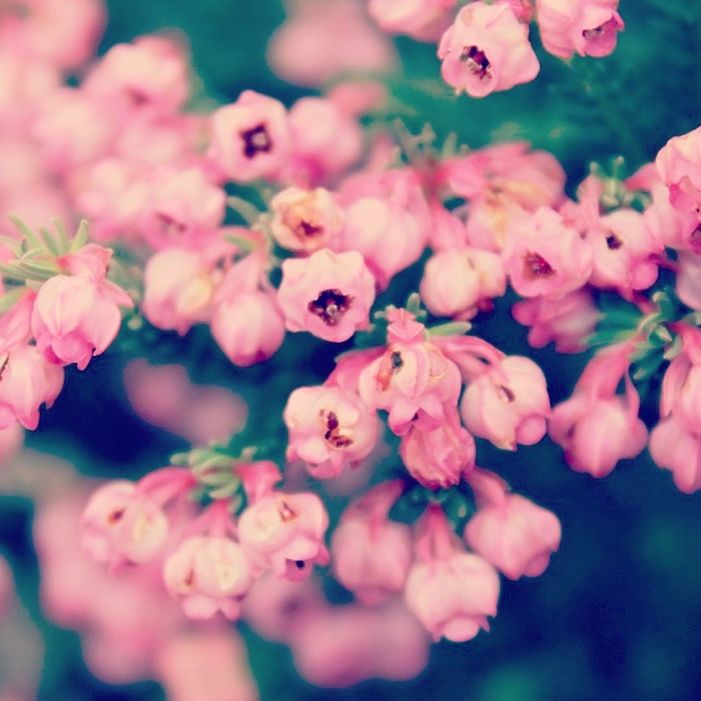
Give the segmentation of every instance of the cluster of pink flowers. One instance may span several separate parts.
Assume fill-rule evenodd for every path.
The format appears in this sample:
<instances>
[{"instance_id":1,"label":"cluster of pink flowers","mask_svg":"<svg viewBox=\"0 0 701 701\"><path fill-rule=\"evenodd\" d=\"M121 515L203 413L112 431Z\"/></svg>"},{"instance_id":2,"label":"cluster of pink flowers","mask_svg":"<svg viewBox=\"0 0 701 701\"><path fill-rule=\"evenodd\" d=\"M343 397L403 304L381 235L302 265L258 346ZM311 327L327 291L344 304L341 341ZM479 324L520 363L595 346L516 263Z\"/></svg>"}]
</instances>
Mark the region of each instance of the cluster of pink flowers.
<instances>
[{"instance_id":1,"label":"cluster of pink flowers","mask_svg":"<svg viewBox=\"0 0 701 701\"><path fill-rule=\"evenodd\" d=\"M511 490L497 474L478 466L479 440L510 452L551 437L574 470L601 478L646 448L685 493L701 489L701 330L701 128L669 141L655 160L626 180L594 168L571 199L565 193L565 173L554 156L514 141L475 150L437 149L422 136L396 140L388 130L362 131L360 117L383 103L383 89L352 81L290 105L252 90L209 112L188 112L190 68L186 48L176 39L148 35L113 47L89 64L103 18L99 2L70 0L64 34L44 30L60 18L49 1L34 1L31 14L0 14L0 142L14 179L0 172L0 214L17 213L23 219L0 239L0 459L9 456L61 391L66 365L83 369L115 341L125 312L135 335L147 326L182 336L202 324L231 363L244 367L267 361L298 333L345 350L321 384L293 388L277 423L287 429L284 470L250 450L235 454L229 437L244 430L246 405L224 388L192 386L182 366L151 367L139 360L126 369L127 392L137 414L199 446L136 481L121 479L99 486L83 508L80 539L85 550L120 579L96 600L71 597L76 580L106 582L105 575L53 538L53 519L77 522L78 502L37 522L37 542L46 577L45 604L59 620L88 630L86 652L92 668L111 680L127 680L139 655L143 672L163 680L173 698L192 698L204 670L185 664L194 654L244 660L236 637L220 620L246 620L264 636L289 644L300 672L319 685L347 685L371 676L405 680L425 667L429 639L470 640L496 616L501 574L510 579L543 574L560 543L561 526L556 515ZM623 25L615 0L509 0L461 3L451 0L370 0L366 9L383 29L439 43L443 77L457 89L478 97L533 79L540 66L528 40L528 25L536 20L545 49L560 57L608 55ZM315 84L349 68L383 69L394 56L355 0L313 0L316 10L299 10L271 41L270 54L298 83ZM531 357L509 355L468 329L510 292L519 297L510 310L536 349L553 342L560 353L582 352L608 323L616 327L587 365L569 398L552 408L545 375ZM663 371L659 423L650 430L640 418L640 382ZM402 307L377 308L376 299L414 265L418 290ZM307 476L324 481L318 488L353 496L333 530L323 496L298 484ZM321 595L316 569L326 567L356 601L334 607ZM627 309L623 325L595 305L604 292ZM71 226L87 218L74 240L44 227L56 215ZM297 54L298 37L311 27L327 43ZM245 698L256 698L244 672L225 678ZM360 53L326 30L342 18ZM186 619L219 621L192 634ZM409 501L420 507L411 519L397 517ZM676 274L674 289L659 280L661 269ZM395 471L375 468L393 450Z\"/></svg>"},{"instance_id":2,"label":"cluster of pink flowers","mask_svg":"<svg viewBox=\"0 0 701 701\"><path fill-rule=\"evenodd\" d=\"M459 92L465 92L474 97L481 97L533 80L539 72L540 64L529 40L529 25L533 20L537 23L542 44L546 51L562 59L570 59L573 55L599 57L606 56L615 49L618 32L624 28L623 20L617 11L618 0L498 0L494 2L475 0L465 4L452 0L369 0L369 12L378 25L387 32L406 34L418 40L438 43L438 56L442 62L441 72L445 81Z\"/></svg>"}]
</instances>

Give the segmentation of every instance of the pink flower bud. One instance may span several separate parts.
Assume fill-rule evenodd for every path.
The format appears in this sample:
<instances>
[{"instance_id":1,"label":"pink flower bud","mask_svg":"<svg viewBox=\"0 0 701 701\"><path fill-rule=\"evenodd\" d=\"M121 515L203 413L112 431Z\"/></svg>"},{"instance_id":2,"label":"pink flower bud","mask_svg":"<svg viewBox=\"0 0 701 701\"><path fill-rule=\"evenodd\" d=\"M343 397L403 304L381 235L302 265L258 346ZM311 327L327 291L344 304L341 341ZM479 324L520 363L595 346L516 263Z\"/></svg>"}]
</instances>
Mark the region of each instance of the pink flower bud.
<instances>
[{"instance_id":1,"label":"pink flower bud","mask_svg":"<svg viewBox=\"0 0 701 701\"><path fill-rule=\"evenodd\" d=\"M0 428L7 428L17 421L30 431L37 428L39 421L39 407L44 403L48 408L52 405L63 387L64 372L61 367L47 361L34 346L20 345L0 355L0 366L3 370L0 374Z\"/></svg>"},{"instance_id":2,"label":"pink flower bud","mask_svg":"<svg viewBox=\"0 0 701 701\"><path fill-rule=\"evenodd\" d=\"M540 576L548 566L551 553L559 548L561 533L560 522L554 514L519 495L501 492L497 499L491 500L486 499L480 504L477 512L468 522L464 534L467 545L510 578L515 580L523 576Z\"/></svg>"},{"instance_id":3,"label":"pink flower bud","mask_svg":"<svg viewBox=\"0 0 701 701\"><path fill-rule=\"evenodd\" d=\"M575 471L586 472L597 478L607 476L621 459L633 459L643 450L647 441L647 430L643 422L637 418L637 409L633 412L627 400L621 396L590 400L582 393L576 395L555 407L551 416L549 429L552 440L563 448L568 463Z\"/></svg>"},{"instance_id":4,"label":"pink flower bud","mask_svg":"<svg viewBox=\"0 0 701 701\"><path fill-rule=\"evenodd\" d=\"M169 528L168 520L159 503L139 489L135 483L124 480L117 480L106 484L93 493L85 508L82 518L83 533L82 545L96 561L116 563L126 561L140 564L151 560L161 549L165 543Z\"/></svg>"},{"instance_id":5,"label":"pink flower bud","mask_svg":"<svg viewBox=\"0 0 701 701\"><path fill-rule=\"evenodd\" d=\"M250 505L241 514L238 526L240 541L248 555L258 564L272 568L277 576L297 581L310 575L314 563L325 565L328 561L328 552L322 540L328 525L328 516L322 502L316 495L309 493L288 494L280 492L274 492Z\"/></svg>"},{"instance_id":6,"label":"pink flower bud","mask_svg":"<svg viewBox=\"0 0 701 701\"><path fill-rule=\"evenodd\" d=\"M214 287L214 282L211 267L199 252L178 248L170 248L157 252L149 259L144 272L144 281L145 289L141 309L148 321L158 328L165 330L176 330L180 335L184 335L194 323L205 322L210 318Z\"/></svg>"},{"instance_id":7,"label":"pink flower bud","mask_svg":"<svg viewBox=\"0 0 701 701\"><path fill-rule=\"evenodd\" d=\"M590 246L580 238L576 230L566 225L562 216L553 210L543 207L530 217L515 222L504 251L504 265L512 286L519 295L526 297L545 295L563 295L585 285L592 269L592 254Z\"/></svg>"},{"instance_id":8,"label":"pink flower bud","mask_svg":"<svg viewBox=\"0 0 701 701\"><path fill-rule=\"evenodd\" d=\"M660 467L671 471L675 484L680 491L689 494L701 489L701 441L697 434L692 433L683 421L672 415L655 426L650 435L649 451L654 462Z\"/></svg>"},{"instance_id":9,"label":"pink flower bud","mask_svg":"<svg viewBox=\"0 0 701 701\"><path fill-rule=\"evenodd\" d=\"M585 349L585 341L594 331L600 315L592 300L591 295L586 289L580 289L560 297L541 296L517 302L512 309L512 315L517 322L530 327L527 340L532 347L541 348L553 340L558 353L579 353Z\"/></svg>"},{"instance_id":10,"label":"pink flower bud","mask_svg":"<svg viewBox=\"0 0 701 701\"><path fill-rule=\"evenodd\" d=\"M353 466L368 457L377 442L379 422L375 413L366 407L357 395L338 387L300 387L291 393L283 413L283 418L289 432L287 455L288 460L301 460L305 462L311 474L321 478L338 476L346 465Z\"/></svg>"},{"instance_id":11,"label":"pink flower bud","mask_svg":"<svg viewBox=\"0 0 701 701\"><path fill-rule=\"evenodd\" d=\"M388 331L389 344L384 354L374 360L359 374L358 387L361 398L372 409L383 409L389 412L389 426L398 436L408 432L413 422L419 422L428 430L436 428L445 420L445 407L456 405L462 384L459 368L446 357L437 345L427 340L424 326L414 320L412 315L404 310L398 310L392 319Z\"/></svg>"},{"instance_id":12,"label":"pink flower bud","mask_svg":"<svg viewBox=\"0 0 701 701\"><path fill-rule=\"evenodd\" d=\"M418 425L413 425L403 437L400 446L400 454L405 466L414 479L430 489L447 488L459 484L463 474L471 469L474 464L476 452L475 442L471 434L461 426L457 410L454 405L444 407L445 422L433 429L425 429Z\"/></svg>"},{"instance_id":13,"label":"pink flower bud","mask_svg":"<svg viewBox=\"0 0 701 701\"><path fill-rule=\"evenodd\" d=\"M209 629L203 626L192 630L181 632L171 637L161 645L156 658L154 676L164 687L169 701L248 701L258 701L259 695L247 660L243 641L232 626Z\"/></svg>"},{"instance_id":14,"label":"pink flower bud","mask_svg":"<svg viewBox=\"0 0 701 701\"><path fill-rule=\"evenodd\" d=\"M358 0L305 0L299 3L289 3L289 18L272 36L268 45L268 60L274 72L285 80L295 84L315 87L327 84L334 78L345 72L384 73L390 70L396 58L391 41L372 26ZM343 31L338 33L338 27L343 27Z\"/></svg>"},{"instance_id":15,"label":"pink flower bud","mask_svg":"<svg viewBox=\"0 0 701 701\"><path fill-rule=\"evenodd\" d=\"M258 290L243 292L216 304L212 315L211 326L212 335L232 363L243 368L264 361L273 355L281 346L285 336L285 323L276 301L270 292Z\"/></svg>"},{"instance_id":16,"label":"pink flower bud","mask_svg":"<svg viewBox=\"0 0 701 701\"><path fill-rule=\"evenodd\" d=\"M131 308L133 304L127 293L106 278L107 262L111 256L111 252L94 244L89 244L80 251L65 259L66 267L76 264L75 275L56 275L45 282L39 290L32 314L32 331L39 349L50 361L65 365L75 362L80 370L85 369L93 355L98 355L104 352L117 335L121 322L120 306Z\"/></svg>"},{"instance_id":17,"label":"pink flower bud","mask_svg":"<svg viewBox=\"0 0 701 701\"><path fill-rule=\"evenodd\" d=\"M226 196L223 190L210 183L201 169L195 168L176 170L168 168L157 172L146 186L147 193L137 220L137 228L152 248L161 249L176 246L199 249L216 236L216 228L224 218Z\"/></svg>"},{"instance_id":18,"label":"pink flower bud","mask_svg":"<svg viewBox=\"0 0 701 701\"><path fill-rule=\"evenodd\" d=\"M437 41L450 24L453 9L457 0L370 0L369 7L369 13L382 29L388 32L405 34L422 41Z\"/></svg>"},{"instance_id":19,"label":"pink flower bud","mask_svg":"<svg viewBox=\"0 0 701 701\"><path fill-rule=\"evenodd\" d=\"M248 366L265 360L274 354L282 344L285 336L285 323L274 292L265 275L266 259L260 252L254 252L235 264L226 274L217 289L211 323L212 335L230 360L238 366Z\"/></svg>"},{"instance_id":20,"label":"pink flower bud","mask_svg":"<svg viewBox=\"0 0 701 701\"><path fill-rule=\"evenodd\" d=\"M285 316L288 330L295 332L306 331L327 341L340 342L349 339L356 331L366 328L369 323L369 312L375 298L375 280L365 265L361 255L354 251L336 254L326 248L316 252L306 259L289 259L284 261L282 267L283 277L278 293L278 300Z\"/></svg>"},{"instance_id":21,"label":"pink flower bud","mask_svg":"<svg viewBox=\"0 0 701 701\"><path fill-rule=\"evenodd\" d=\"M205 619L210 618L220 611L231 620L237 619L240 613L240 600L248 591L254 583L253 569L242 547L231 538L219 536L190 537L182 542L167 560L164 566L164 580L171 595L180 599L184 612L190 617L196 619Z\"/></svg>"},{"instance_id":22,"label":"pink flower bud","mask_svg":"<svg viewBox=\"0 0 701 701\"><path fill-rule=\"evenodd\" d=\"M503 295L506 290L506 279L501 258L493 252L474 248L444 250L433 255L426 263L420 287L421 298L430 312L437 316L445 316L468 319L477 314L479 303Z\"/></svg>"},{"instance_id":23,"label":"pink flower bud","mask_svg":"<svg viewBox=\"0 0 701 701\"><path fill-rule=\"evenodd\" d=\"M307 97L298 100L289 111L289 123L292 141L292 160L290 166L295 175L313 184L326 182L342 174L360 158L363 145L363 137L361 129L355 119L329 99L314 97Z\"/></svg>"},{"instance_id":24,"label":"pink flower bud","mask_svg":"<svg viewBox=\"0 0 701 701\"><path fill-rule=\"evenodd\" d=\"M419 523L417 538L417 560L410 571L405 590L405 600L408 607L426 628L436 641L443 637L454 642L462 642L474 638L481 629L488 629L487 617L496 615L499 592L499 578L497 572L487 561L476 555L464 551L441 510L432 506Z\"/></svg>"},{"instance_id":25,"label":"pink flower bud","mask_svg":"<svg viewBox=\"0 0 701 701\"><path fill-rule=\"evenodd\" d=\"M332 537L331 549L334 574L340 583L355 594L360 601L373 605L383 602L392 595L402 591L413 557L412 536L408 526L388 519L389 510L401 492L401 482L386 482L375 487L347 507Z\"/></svg>"},{"instance_id":26,"label":"pink flower bud","mask_svg":"<svg viewBox=\"0 0 701 701\"><path fill-rule=\"evenodd\" d=\"M443 61L441 71L444 80L459 92L465 91L473 97L483 97L495 91L507 90L518 84L529 82L539 73L540 64L528 40L528 27L519 22L508 2L498 2L491 4L478 1L470 3L461 9L454 23L442 36L438 49L438 57Z\"/></svg>"},{"instance_id":27,"label":"pink flower bud","mask_svg":"<svg viewBox=\"0 0 701 701\"><path fill-rule=\"evenodd\" d=\"M93 68L84 83L84 90L95 99L106 103L119 112L129 113L133 111L145 110L167 114L179 111L189 95L188 60L183 47L169 39L157 36L143 36L128 44L118 44L112 47Z\"/></svg>"},{"instance_id":28,"label":"pink flower bud","mask_svg":"<svg viewBox=\"0 0 701 701\"><path fill-rule=\"evenodd\" d=\"M536 17L543 45L547 51L563 59L571 58L576 53L581 56L603 57L613 52L617 42L617 35L624 27L623 20L616 10L620 0L536 0Z\"/></svg>"},{"instance_id":29,"label":"pink flower bud","mask_svg":"<svg viewBox=\"0 0 701 701\"><path fill-rule=\"evenodd\" d=\"M340 232L343 221L343 211L336 203L332 194L324 188L318 188L311 190L290 187L278 193L271 201L270 206L273 213L271 232L277 243L284 248L293 251L300 251L310 253L324 247L330 247L330 242L335 240Z\"/></svg>"},{"instance_id":30,"label":"pink flower bud","mask_svg":"<svg viewBox=\"0 0 701 701\"><path fill-rule=\"evenodd\" d=\"M659 175L662 181L669 189L670 201L674 207L685 210L692 210L701 208L701 126L689 133L671 138L658 154L655 163Z\"/></svg>"},{"instance_id":31,"label":"pink flower bud","mask_svg":"<svg viewBox=\"0 0 701 701\"><path fill-rule=\"evenodd\" d=\"M418 260L426 245L427 241L423 222L415 217L400 204L389 202L377 197L364 197L350 204L345 211L345 222L341 238L341 247L345 250L360 252L382 288L386 287L393 276Z\"/></svg>"},{"instance_id":32,"label":"pink flower bud","mask_svg":"<svg viewBox=\"0 0 701 701\"><path fill-rule=\"evenodd\" d=\"M209 156L225 175L236 182L248 182L261 178L273 178L287 165L291 144L291 139L287 114L283 104L274 99L247 89L241 94L236 102L216 110L211 117L212 139Z\"/></svg>"},{"instance_id":33,"label":"pink flower bud","mask_svg":"<svg viewBox=\"0 0 701 701\"><path fill-rule=\"evenodd\" d=\"M466 427L476 435L489 440L500 448L514 450L518 444L531 445L537 443L546 433L546 419L550 412L550 406L545 377L539 367L530 359L519 356L508 356L498 365L469 383L461 401L460 408Z\"/></svg>"}]
</instances>

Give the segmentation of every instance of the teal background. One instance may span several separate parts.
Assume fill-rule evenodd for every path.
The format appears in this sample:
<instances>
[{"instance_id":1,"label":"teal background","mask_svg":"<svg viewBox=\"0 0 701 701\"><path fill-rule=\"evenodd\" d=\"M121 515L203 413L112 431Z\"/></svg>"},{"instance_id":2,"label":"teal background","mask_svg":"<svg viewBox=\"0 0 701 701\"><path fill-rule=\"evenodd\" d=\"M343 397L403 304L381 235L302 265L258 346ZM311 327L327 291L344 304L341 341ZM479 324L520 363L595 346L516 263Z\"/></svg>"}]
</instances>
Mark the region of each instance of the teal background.
<instances>
[{"instance_id":1,"label":"teal background","mask_svg":"<svg viewBox=\"0 0 701 701\"><path fill-rule=\"evenodd\" d=\"M318 690L297 679L287 651L244 632L263 701L388 700L435 698L444 701L690 701L701 698L701 496L684 496L674 488L670 475L656 468L646 456L620 465L611 477L599 481L569 471L556 448L547 442L507 455L480 444L480 463L504 473L515 489L558 513L563 525L563 544L544 577L512 583L504 580L499 613L490 632L465 645L434 645L429 669L414 682L398 684L371 682L344 691ZM394 95L415 110L406 120L415 131L428 121L441 137L454 130L464 142L476 147L496 139L524 138L555 153L567 169L571 187L586 174L589 162L623 154L631 169L650 159L669 136L690 130L701 122L701 73L697 54L701 32L701 7L675 0L622 0L621 11L628 25L615 54L604 61L576 60L569 66L538 51L544 68L535 83L479 101L455 97L440 81L433 47L398 39L405 77L391 80ZM290 102L305 92L280 82L267 70L264 54L267 37L285 16L279 0L201 0L194 2L111 0L109 25L102 48L166 26L181 29L190 39L195 67L208 93L220 101L234 100L241 89L252 88ZM151 431L129 414L119 381L123 358L111 353L93 362L85 373L69 373L66 390L30 442L39 448L78 458L85 469L105 475L140 474L183 446L169 436ZM80 660L76 636L42 621L37 603L37 574L29 537L32 508L27 500L0 497L0 545L18 568L22 597L47 638L48 652L40 698L52 701L100 699L147 701L162 698L157 686L147 683L117 690L92 679ZM185 354L198 379L228 383L254 396L285 398L296 382L319 380L329 366L331 356L322 344L295 338L270 365L244 372L234 370L207 346L191 341L181 346L173 340L139 349L161 360ZM555 402L567 396L585 357L562 357L549 350L526 352L543 364ZM525 330L507 320L505 300L501 316L479 321L476 330L508 351L525 353ZM415 282L416 269L403 275L391 292L398 303ZM654 423L654 386L644 405L645 418Z\"/></svg>"}]
</instances>

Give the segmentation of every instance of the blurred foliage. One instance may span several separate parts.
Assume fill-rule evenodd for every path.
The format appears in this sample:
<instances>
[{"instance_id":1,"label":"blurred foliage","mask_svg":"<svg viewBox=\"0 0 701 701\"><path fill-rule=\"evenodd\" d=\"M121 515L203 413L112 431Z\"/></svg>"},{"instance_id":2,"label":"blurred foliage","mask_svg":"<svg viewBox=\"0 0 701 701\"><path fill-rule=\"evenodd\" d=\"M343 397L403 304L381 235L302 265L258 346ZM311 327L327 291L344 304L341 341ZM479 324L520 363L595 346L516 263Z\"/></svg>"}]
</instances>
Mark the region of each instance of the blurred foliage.
<instances>
[{"instance_id":1,"label":"blurred foliage","mask_svg":"<svg viewBox=\"0 0 701 701\"><path fill-rule=\"evenodd\" d=\"M502 471L514 488L556 512L563 522L563 544L544 577L512 583L504 580L500 610L490 632L465 645L442 644L434 647L430 668L415 682L398 684L368 682L350 690L318 690L297 679L287 650L245 633L262 701L393 700L436 697L446 701L687 701L701 699L701 646L699 582L701 575L701 496L684 496L674 488L670 476L653 466L647 457L621 465L609 479L597 481L568 470L558 449L546 442L511 454L479 444L480 464ZM569 65L539 52L543 67L536 82L479 101L456 96L440 81L434 47L398 39L404 73L388 80L408 127L417 132L429 121L441 139L451 132L473 147L495 140L524 139L553 152L564 163L572 186L586 174L589 162L623 154L631 170L650 159L670 136L687 131L701 122L701 80L697 50L701 33L701 4L667 0L621 0L621 11L627 25L614 55L599 61L575 59ZM143 33L171 28L187 36L203 93L219 101L233 100L244 87L272 94L288 103L305 93L276 79L265 65L267 36L285 18L280 0L200 0L193 2L110 0L110 25L100 50ZM171 452L185 447L179 439L150 429L131 414L120 382L125 356L113 353L95 360L84 373L69 372L65 391L30 442L36 448L68 457L86 473L135 476L164 463ZM122 352L143 353L163 362L186 356L195 380L234 386L255 408L252 423L263 436L280 432L279 411L292 387L321 380L333 362L323 343L298 336L268 363L244 371L231 367L202 330L183 341L173 337L125 339ZM80 660L77 637L42 620L38 605L36 568L30 544L31 504L25 499L0 498L0 546L18 567L22 596L49 645L41 698L52 701L89 699L151 701L163 696L152 683L117 690L92 679ZM586 358L559 356L549 349L530 353L548 374L553 403L567 396ZM511 300L499 300L497 314L478 320L475 330L508 352L525 352L525 329L505 322ZM393 301L401 301L417 279L415 270L405 273L392 289Z\"/></svg>"}]
</instances>

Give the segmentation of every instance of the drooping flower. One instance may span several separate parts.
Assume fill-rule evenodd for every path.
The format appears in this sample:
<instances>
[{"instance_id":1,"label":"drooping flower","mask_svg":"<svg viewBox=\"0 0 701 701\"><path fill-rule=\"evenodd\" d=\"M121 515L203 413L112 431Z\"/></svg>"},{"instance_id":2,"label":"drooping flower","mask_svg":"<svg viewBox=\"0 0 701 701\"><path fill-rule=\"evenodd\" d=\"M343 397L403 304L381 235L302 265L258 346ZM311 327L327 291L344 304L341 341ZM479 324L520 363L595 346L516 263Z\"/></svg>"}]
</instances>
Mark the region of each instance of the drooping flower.
<instances>
[{"instance_id":1,"label":"drooping flower","mask_svg":"<svg viewBox=\"0 0 701 701\"><path fill-rule=\"evenodd\" d=\"M478 509L465 528L464 535L467 545L511 579L517 579L523 576L540 576L548 566L551 554L559 548L562 528L556 515L519 495L508 493L494 474L477 468L467 478L476 494Z\"/></svg>"},{"instance_id":2,"label":"drooping flower","mask_svg":"<svg viewBox=\"0 0 701 701\"><path fill-rule=\"evenodd\" d=\"M536 18L540 31L541 39L545 50L563 59L570 58L576 53L581 56L603 57L613 52L617 42L617 33L625 28L623 21L617 10L619 0L535 0L536 8Z\"/></svg>"},{"instance_id":3,"label":"drooping flower","mask_svg":"<svg viewBox=\"0 0 701 701\"><path fill-rule=\"evenodd\" d=\"M430 506L417 526L416 554L417 558L410 571L405 590L405 600L408 607L419 619L436 641L443 637L454 642L466 641L475 637L481 629L488 629L487 617L496 615L500 585L497 572L488 562L478 555L465 552L440 507Z\"/></svg>"},{"instance_id":4,"label":"drooping flower","mask_svg":"<svg viewBox=\"0 0 701 701\"><path fill-rule=\"evenodd\" d=\"M356 465L370 454L377 442L379 422L374 411L367 408L357 395L338 387L299 387L291 393L283 413L283 419L289 431L289 440L287 452L288 460L300 459L306 463L311 474L317 477L330 477L338 475L346 465Z\"/></svg>"}]
</instances>

